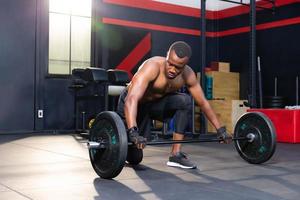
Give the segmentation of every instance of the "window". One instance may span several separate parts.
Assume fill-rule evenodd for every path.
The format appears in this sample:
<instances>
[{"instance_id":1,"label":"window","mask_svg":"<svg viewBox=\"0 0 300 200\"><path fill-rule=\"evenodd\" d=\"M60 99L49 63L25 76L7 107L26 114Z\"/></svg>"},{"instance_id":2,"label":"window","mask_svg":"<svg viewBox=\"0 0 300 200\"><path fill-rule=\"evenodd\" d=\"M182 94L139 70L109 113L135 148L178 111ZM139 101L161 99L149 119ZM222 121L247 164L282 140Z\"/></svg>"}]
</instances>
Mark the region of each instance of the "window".
<instances>
[{"instance_id":1,"label":"window","mask_svg":"<svg viewBox=\"0 0 300 200\"><path fill-rule=\"evenodd\" d=\"M92 0L49 0L49 63L48 74L59 74L66 75L71 74L72 69L77 68L85 68L90 66L91 44L91 14L92 10L91 6Z\"/></svg>"}]
</instances>

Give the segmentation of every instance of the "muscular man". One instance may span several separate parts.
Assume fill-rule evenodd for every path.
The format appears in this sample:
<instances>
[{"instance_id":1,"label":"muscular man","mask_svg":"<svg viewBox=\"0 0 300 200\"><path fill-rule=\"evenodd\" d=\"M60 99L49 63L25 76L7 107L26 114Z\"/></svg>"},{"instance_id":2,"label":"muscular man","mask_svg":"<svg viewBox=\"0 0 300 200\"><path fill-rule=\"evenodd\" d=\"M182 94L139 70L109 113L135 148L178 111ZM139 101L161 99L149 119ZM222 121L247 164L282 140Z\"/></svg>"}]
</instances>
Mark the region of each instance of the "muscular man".
<instances>
[{"instance_id":1,"label":"muscular man","mask_svg":"<svg viewBox=\"0 0 300 200\"><path fill-rule=\"evenodd\" d=\"M123 118L126 123L129 141L133 142L138 149L144 149L146 142L146 138L149 138L150 132L151 119L165 120L175 115L175 130L173 134L173 140L183 140L184 134L188 121L188 113L191 112L191 98L186 94L176 92L185 85L192 96L205 114L209 121L213 124L217 131L219 137L226 142L230 142L230 136L226 133L226 129L220 123L204 95L200 85L197 80L194 71L187 65L192 53L191 47L186 43L182 41L177 41L170 46L166 57L153 57L145 61L133 77L130 83L120 96L117 111L119 115ZM196 168L196 165L189 160L185 153L181 152L181 144L173 144L171 154L167 163L168 166L172 166L184 168Z\"/></svg>"}]
</instances>

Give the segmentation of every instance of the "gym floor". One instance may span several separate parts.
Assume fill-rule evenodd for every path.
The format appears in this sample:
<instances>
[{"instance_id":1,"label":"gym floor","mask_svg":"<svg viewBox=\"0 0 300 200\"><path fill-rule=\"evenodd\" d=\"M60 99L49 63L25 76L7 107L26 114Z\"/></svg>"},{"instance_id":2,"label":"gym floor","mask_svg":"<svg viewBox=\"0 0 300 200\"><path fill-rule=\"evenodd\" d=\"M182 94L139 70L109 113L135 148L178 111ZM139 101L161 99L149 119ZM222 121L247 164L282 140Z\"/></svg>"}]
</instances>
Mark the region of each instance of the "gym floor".
<instances>
[{"instance_id":1,"label":"gym floor","mask_svg":"<svg viewBox=\"0 0 300 200\"><path fill-rule=\"evenodd\" d=\"M242 160L236 151L233 144L226 145L214 143L184 144L184 151L189 154L191 159L199 165L197 170L185 170L167 167L166 164L171 146L148 146L144 152L144 159L141 166L133 168L127 165L118 177L112 180L105 180L98 177L95 173L90 163L85 140L72 135L0 135L0 199L10 200L43 199L70 199L74 200L101 199L107 200L126 199L161 199L180 200L184 199L237 200L245 199L250 200L263 200L290 199L299 200L300 194L300 144L287 144L279 143L272 159L263 165L251 165Z\"/></svg>"}]
</instances>

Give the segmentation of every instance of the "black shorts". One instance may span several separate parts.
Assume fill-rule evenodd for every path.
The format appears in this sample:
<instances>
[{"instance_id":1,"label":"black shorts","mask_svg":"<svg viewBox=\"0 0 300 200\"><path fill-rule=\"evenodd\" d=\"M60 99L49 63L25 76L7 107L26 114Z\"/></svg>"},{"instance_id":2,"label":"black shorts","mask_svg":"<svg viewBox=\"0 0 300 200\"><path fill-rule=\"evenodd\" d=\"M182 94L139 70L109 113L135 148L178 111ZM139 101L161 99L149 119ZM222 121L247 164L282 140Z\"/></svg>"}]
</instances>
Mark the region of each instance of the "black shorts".
<instances>
[{"instance_id":1,"label":"black shorts","mask_svg":"<svg viewBox=\"0 0 300 200\"><path fill-rule=\"evenodd\" d=\"M138 105L137 121L137 125L140 131L140 134L149 139L151 130L151 120L153 119L161 121L166 121L170 119L174 116L175 126L175 132L180 134L184 134L188 125L189 121L189 111L190 113L192 108L191 101L191 97L184 93L174 92L154 101L142 103ZM117 108L117 112L125 123L125 118L124 109L125 99L127 95L127 88L121 94L119 99Z\"/></svg>"}]
</instances>

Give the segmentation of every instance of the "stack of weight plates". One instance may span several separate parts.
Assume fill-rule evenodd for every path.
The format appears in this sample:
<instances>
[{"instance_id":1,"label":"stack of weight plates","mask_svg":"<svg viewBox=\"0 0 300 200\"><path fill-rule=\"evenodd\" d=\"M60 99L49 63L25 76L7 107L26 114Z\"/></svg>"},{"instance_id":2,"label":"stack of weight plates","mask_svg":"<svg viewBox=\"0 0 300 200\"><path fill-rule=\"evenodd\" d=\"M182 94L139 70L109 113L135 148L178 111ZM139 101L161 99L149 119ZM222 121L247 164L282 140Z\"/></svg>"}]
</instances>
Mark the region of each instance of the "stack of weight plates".
<instances>
[{"instance_id":1,"label":"stack of weight plates","mask_svg":"<svg viewBox=\"0 0 300 200\"><path fill-rule=\"evenodd\" d=\"M264 99L264 103L263 107L266 108L284 108L285 106L284 101L284 97L280 96L265 96Z\"/></svg>"}]
</instances>

